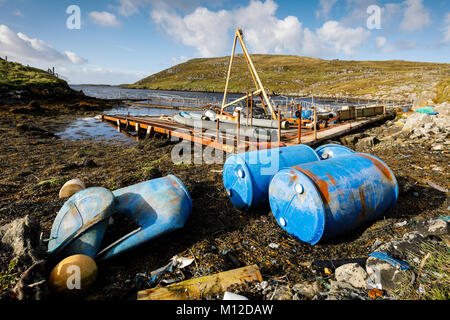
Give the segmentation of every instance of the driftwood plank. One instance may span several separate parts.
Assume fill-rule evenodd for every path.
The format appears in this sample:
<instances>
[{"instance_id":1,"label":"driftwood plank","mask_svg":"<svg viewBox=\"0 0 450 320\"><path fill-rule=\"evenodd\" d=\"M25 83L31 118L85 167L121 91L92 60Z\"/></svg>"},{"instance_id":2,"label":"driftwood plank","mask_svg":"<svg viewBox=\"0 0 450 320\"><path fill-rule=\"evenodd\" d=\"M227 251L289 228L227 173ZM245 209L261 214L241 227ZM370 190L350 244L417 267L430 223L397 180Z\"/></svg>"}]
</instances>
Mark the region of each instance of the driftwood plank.
<instances>
[{"instance_id":1,"label":"driftwood plank","mask_svg":"<svg viewBox=\"0 0 450 320\"><path fill-rule=\"evenodd\" d=\"M201 299L204 294L215 294L226 291L226 289L235 284L245 284L245 282L258 281L263 281L262 277L258 267L253 265L208 276L201 277L184 281L179 283L173 284L163 288L156 288L147 290L139 291L137 295L137 300L192 300Z\"/></svg>"}]
</instances>

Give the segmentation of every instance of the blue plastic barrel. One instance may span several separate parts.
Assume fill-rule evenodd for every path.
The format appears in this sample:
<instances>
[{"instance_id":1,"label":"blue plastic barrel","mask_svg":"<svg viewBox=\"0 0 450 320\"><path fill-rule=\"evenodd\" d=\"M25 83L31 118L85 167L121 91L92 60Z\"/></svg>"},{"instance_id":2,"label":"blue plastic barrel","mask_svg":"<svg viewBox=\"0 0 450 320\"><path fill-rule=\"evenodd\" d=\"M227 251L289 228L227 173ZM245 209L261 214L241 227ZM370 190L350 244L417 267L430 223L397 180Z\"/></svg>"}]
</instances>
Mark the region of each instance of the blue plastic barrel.
<instances>
[{"instance_id":1,"label":"blue plastic barrel","mask_svg":"<svg viewBox=\"0 0 450 320\"><path fill-rule=\"evenodd\" d=\"M341 145L333 144L329 144L318 147L315 151L322 160L327 160L337 156L347 155L349 154L356 153L353 150Z\"/></svg>"},{"instance_id":2,"label":"blue plastic barrel","mask_svg":"<svg viewBox=\"0 0 450 320\"><path fill-rule=\"evenodd\" d=\"M107 219L114 213L114 197L111 191L104 188L94 187L79 191L69 198L61 208L56 217L53 224L48 245L48 252L53 255L57 255L61 258L77 254L83 254L94 258L99 250L101 243L107 227Z\"/></svg>"},{"instance_id":3,"label":"blue plastic barrel","mask_svg":"<svg viewBox=\"0 0 450 320\"><path fill-rule=\"evenodd\" d=\"M99 253L100 260L104 260L110 258L147 242L155 238L167 233L183 227L191 214L192 208L192 201L188 191L183 183L176 177L172 175L144 182L117 190L113 192L115 199L116 210L140 226L137 230L108 246Z\"/></svg>"},{"instance_id":4,"label":"blue plastic barrel","mask_svg":"<svg viewBox=\"0 0 450 320\"><path fill-rule=\"evenodd\" d=\"M278 223L282 228L302 241L309 243L313 245L324 239L328 239L348 232L365 223L372 221L395 206L398 196L398 186L395 176L385 163L371 155L355 153L334 158L330 160L305 164L281 170L271 181L269 189L269 199L272 212Z\"/></svg>"},{"instance_id":5,"label":"blue plastic barrel","mask_svg":"<svg viewBox=\"0 0 450 320\"><path fill-rule=\"evenodd\" d=\"M231 201L235 207L241 210L248 210L268 203L268 187L273 176L281 169L287 167L320 160L314 150L308 146L304 145L298 145L286 147L261 150L231 155L225 162L223 170L223 182L226 190Z\"/></svg>"}]
</instances>

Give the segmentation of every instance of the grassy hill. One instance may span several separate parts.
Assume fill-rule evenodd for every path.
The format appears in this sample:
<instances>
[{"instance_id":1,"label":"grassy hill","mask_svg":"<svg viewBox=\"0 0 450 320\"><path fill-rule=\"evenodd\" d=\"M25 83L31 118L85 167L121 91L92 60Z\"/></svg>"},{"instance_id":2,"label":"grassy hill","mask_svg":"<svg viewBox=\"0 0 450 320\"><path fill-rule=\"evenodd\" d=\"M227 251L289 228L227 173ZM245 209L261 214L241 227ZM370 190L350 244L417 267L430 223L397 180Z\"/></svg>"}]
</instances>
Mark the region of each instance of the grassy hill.
<instances>
[{"instance_id":1,"label":"grassy hill","mask_svg":"<svg viewBox=\"0 0 450 320\"><path fill-rule=\"evenodd\" d=\"M439 100L449 100L450 64L429 63L401 61L357 61L327 60L295 56L281 55L252 55L252 59L266 89L270 92L281 94L328 96L338 97L342 96L351 97L387 99L410 99L424 91L430 91L439 92ZM157 73L128 86L134 88L223 92L229 63L229 56L220 58L194 59ZM233 71L229 88L230 92L241 93L253 90L252 80L247 68L243 55L237 55L233 67Z\"/></svg>"},{"instance_id":2,"label":"grassy hill","mask_svg":"<svg viewBox=\"0 0 450 320\"><path fill-rule=\"evenodd\" d=\"M68 99L75 97L81 97L80 93L73 90L68 86L67 82L43 70L31 67L25 66L19 63L6 61L0 58L0 104L9 104L13 105L23 103L35 99L55 100Z\"/></svg>"},{"instance_id":3,"label":"grassy hill","mask_svg":"<svg viewBox=\"0 0 450 320\"><path fill-rule=\"evenodd\" d=\"M44 86L42 87L51 86L67 86L67 83L63 80L59 79L53 75L40 69L25 66L19 63L12 62L6 61L0 58L0 85L13 87L18 88L29 86Z\"/></svg>"}]
</instances>

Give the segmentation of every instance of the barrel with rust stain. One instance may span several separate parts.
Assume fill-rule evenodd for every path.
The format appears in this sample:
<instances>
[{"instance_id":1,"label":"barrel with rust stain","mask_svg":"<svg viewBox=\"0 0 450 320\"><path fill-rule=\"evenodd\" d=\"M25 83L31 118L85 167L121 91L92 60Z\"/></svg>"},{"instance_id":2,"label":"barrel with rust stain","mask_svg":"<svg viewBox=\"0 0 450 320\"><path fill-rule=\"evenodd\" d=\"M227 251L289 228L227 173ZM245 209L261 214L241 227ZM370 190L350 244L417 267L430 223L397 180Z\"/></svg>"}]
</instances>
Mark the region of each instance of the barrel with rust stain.
<instances>
[{"instance_id":1,"label":"barrel with rust stain","mask_svg":"<svg viewBox=\"0 0 450 320\"><path fill-rule=\"evenodd\" d=\"M102 261L134 248L166 233L182 228L190 216L192 209L192 200L187 189L181 180L172 175L147 181L134 185L113 191L116 210L140 226L139 229L124 237L102 250L98 255Z\"/></svg>"},{"instance_id":2,"label":"barrel with rust stain","mask_svg":"<svg viewBox=\"0 0 450 320\"><path fill-rule=\"evenodd\" d=\"M223 170L223 182L228 195L231 201L235 207L241 210L248 210L268 203L268 190L271 179L280 169L287 167L320 160L314 150L308 146L303 145L261 150L232 155L226 160Z\"/></svg>"},{"instance_id":3,"label":"barrel with rust stain","mask_svg":"<svg viewBox=\"0 0 450 320\"><path fill-rule=\"evenodd\" d=\"M281 170L271 181L269 189L269 199L272 212L280 226L289 233L303 241L314 245L321 240L328 239L343 234L375 219L395 206L398 196L398 186L395 176L385 163L373 156L366 154L356 153L338 157L325 161L305 164Z\"/></svg>"},{"instance_id":4,"label":"barrel with rust stain","mask_svg":"<svg viewBox=\"0 0 450 320\"><path fill-rule=\"evenodd\" d=\"M335 144L329 144L318 147L315 151L322 160L328 160L338 156L346 155L351 154L356 152L353 150L341 145Z\"/></svg>"}]
</instances>

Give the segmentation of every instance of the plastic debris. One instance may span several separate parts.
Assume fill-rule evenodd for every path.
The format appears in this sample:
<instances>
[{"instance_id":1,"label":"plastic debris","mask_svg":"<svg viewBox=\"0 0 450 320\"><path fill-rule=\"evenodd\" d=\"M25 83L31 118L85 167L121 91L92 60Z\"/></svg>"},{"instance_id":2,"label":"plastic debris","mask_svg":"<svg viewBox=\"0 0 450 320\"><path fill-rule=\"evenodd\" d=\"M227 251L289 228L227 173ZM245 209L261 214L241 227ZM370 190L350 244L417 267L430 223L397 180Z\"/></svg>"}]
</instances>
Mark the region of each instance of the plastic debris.
<instances>
[{"instance_id":1,"label":"plastic debris","mask_svg":"<svg viewBox=\"0 0 450 320\"><path fill-rule=\"evenodd\" d=\"M408 223L407 221L405 221L398 223L394 224L394 227L398 227L397 228L406 226Z\"/></svg>"},{"instance_id":2,"label":"plastic debris","mask_svg":"<svg viewBox=\"0 0 450 320\"><path fill-rule=\"evenodd\" d=\"M192 258L187 258L176 256L171 258L171 262L166 265L151 272L149 277L145 274L137 274L136 279L137 284L140 288L142 281L150 287L156 282L158 278L162 277L166 273L174 271L175 268L182 269L190 265L196 259ZM165 283L169 283L166 280Z\"/></svg>"},{"instance_id":3,"label":"plastic debris","mask_svg":"<svg viewBox=\"0 0 450 320\"><path fill-rule=\"evenodd\" d=\"M436 115L440 113L436 112L434 108L429 106L421 108L420 108L415 111L415 113L427 114L432 115Z\"/></svg>"},{"instance_id":4,"label":"plastic debris","mask_svg":"<svg viewBox=\"0 0 450 320\"><path fill-rule=\"evenodd\" d=\"M427 184L437 190L443 192L448 193L449 191L449 190L440 186L429 180L426 180Z\"/></svg>"},{"instance_id":5,"label":"plastic debris","mask_svg":"<svg viewBox=\"0 0 450 320\"><path fill-rule=\"evenodd\" d=\"M332 271L328 268L324 268L324 273L327 275L331 275L332 273Z\"/></svg>"},{"instance_id":6,"label":"plastic debris","mask_svg":"<svg viewBox=\"0 0 450 320\"><path fill-rule=\"evenodd\" d=\"M379 297L383 296L383 291L376 288L373 289L368 292L368 296L372 299L377 299Z\"/></svg>"},{"instance_id":7,"label":"plastic debris","mask_svg":"<svg viewBox=\"0 0 450 320\"><path fill-rule=\"evenodd\" d=\"M226 291L231 285L243 285L247 282L256 281L263 281L261 273L256 265L253 265L216 274L188 280L161 288L156 288L147 290L139 291L137 295L137 300L191 300L200 299L207 294L214 295Z\"/></svg>"},{"instance_id":8,"label":"plastic debris","mask_svg":"<svg viewBox=\"0 0 450 320\"><path fill-rule=\"evenodd\" d=\"M244 296L232 293L227 291L224 294L223 300L237 300L235 301L242 300L250 300Z\"/></svg>"},{"instance_id":9,"label":"plastic debris","mask_svg":"<svg viewBox=\"0 0 450 320\"><path fill-rule=\"evenodd\" d=\"M371 257L377 258L386 262L396 267L402 269L400 270L405 271L409 269L410 267L408 263L394 258L391 256L385 253L379 252L374 252L368 255Z\"/></svg>"}]
</instances>

